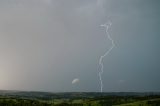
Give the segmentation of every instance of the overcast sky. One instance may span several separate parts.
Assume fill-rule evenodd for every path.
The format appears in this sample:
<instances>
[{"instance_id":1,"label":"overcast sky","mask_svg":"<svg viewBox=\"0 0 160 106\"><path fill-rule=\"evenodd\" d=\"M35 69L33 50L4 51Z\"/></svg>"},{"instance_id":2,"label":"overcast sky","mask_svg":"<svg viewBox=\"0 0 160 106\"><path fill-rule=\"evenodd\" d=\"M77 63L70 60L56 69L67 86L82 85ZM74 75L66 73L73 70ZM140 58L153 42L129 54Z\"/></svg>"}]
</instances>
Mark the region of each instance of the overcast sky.
<instances>
[{"instance_id":1,"label":"overcast sky","mask_svg":"<svg viewBox=\"0 0 160 106\"><path fill-rule=\"evenodd\" d=\"M103 89L104 92L117 91L160 91L160 43L160 0L1 0L0 3L0 89L13 90L41 91L62 92L82 91L87 92L95 92L100 91L100 83L98 75L99 69L98 63L100 56L104 54L111 46L111 41L106 38L105 28L99 26L110 20L113 24L109 29L110 34L115 43L115 46L109 54L109 55L105 57L103 61L104 67L104 72L102 76L104 86Z\"/></svg>"}]
</instances>

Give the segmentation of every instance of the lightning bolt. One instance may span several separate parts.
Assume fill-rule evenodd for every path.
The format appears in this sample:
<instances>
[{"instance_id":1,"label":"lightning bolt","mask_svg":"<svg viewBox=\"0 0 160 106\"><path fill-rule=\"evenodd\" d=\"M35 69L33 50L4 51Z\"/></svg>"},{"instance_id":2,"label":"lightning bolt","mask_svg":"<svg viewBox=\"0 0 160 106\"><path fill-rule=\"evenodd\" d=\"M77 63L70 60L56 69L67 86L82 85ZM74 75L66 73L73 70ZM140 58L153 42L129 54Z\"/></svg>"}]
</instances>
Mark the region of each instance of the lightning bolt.
<instances>
[{"instance_id":1,"label":"lightning bolt","mask_svg":"<svg viewBox=\"0 0 160 106\"><path fill-rule=\"evenodd\" d=\"M102 75L104 71L103 61L104 57L108 55L114 47L115 46L114 41L111 37L108 31L110 27L112 24L110 21L106 23L99 26L106 28L105 29L105 30L107 37L111 42L112 44L110 48L109 47L109 51L108 49L104 54L100 56L99 61L100 71L98 75L99 75L100 85L100 92L103 92L103 84Z\"/></svg>"}]
</instances>

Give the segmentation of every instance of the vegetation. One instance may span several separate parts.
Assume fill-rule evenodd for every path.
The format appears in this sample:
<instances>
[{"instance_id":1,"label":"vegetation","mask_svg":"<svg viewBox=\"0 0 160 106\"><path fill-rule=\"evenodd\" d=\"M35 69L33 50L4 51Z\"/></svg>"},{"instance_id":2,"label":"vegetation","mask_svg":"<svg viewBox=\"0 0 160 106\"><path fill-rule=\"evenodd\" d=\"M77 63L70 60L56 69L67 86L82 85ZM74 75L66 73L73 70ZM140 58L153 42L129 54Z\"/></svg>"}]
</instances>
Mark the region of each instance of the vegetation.
<instances>
[{"instance_id":1,"label":"vegetation","mask_svg":"<svg viewBox=\"0 0 160 106\"><path fill-rule=\"evenodd\" d=\"M160 96L158 93L154 94L142 93L53 93L35 92L2 92L1 90L0 95L0 106L160 106Z\"/></svg>"}]
</instances>

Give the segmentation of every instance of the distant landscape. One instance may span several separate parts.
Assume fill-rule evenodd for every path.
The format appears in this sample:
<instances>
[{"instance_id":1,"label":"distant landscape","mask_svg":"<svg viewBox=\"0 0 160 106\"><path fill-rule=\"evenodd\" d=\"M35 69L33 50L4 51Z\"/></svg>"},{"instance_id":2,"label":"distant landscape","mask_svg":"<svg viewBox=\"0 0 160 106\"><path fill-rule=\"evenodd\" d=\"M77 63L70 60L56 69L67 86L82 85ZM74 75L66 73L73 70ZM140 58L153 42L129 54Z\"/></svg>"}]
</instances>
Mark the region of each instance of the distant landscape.
<instances>
[{"instance_id":1,"label":"distant landscape","mask_svg":"<svg viewBox=\"0 0 160 106\"><path fill-rule=\"evenodd\" d=\"M47 92L43 92L23 91L15 91L1 90L0 93L0 106L160 106L160 93L158 92L134 92L106 92L102 93L96 92L62 92L57 93Z\"/></svg>"}]
</instances>

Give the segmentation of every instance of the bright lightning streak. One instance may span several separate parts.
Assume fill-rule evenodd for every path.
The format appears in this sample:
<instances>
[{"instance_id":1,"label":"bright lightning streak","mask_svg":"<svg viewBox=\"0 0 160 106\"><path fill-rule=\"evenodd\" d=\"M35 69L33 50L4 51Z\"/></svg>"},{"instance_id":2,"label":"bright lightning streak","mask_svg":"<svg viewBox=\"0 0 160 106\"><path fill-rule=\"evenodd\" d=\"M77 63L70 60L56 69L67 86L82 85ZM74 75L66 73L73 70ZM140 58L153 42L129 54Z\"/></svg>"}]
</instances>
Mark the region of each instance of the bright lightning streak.
<instances>
[{"instance_id":1,"label":"bright lightning streak","mask_svg":"<svg viewBox=\"0 0 160 106\"><path fill-rule=\"evenodd\" d=\"M109 22L101 25L100 26L105 28L105 31L108 39L111 41L112 45L109 49L110 50L108 50L103 54L105 55L100 56L99 62L100 68L99 76L100 84L100 92L103 92L103 84L102 75L104 71L103 60L105 56L107 56L114 47L115 46L114 41L111 37L108 31L109 28L112 24L110 21Z\"/></svg>"}]
</instances>

